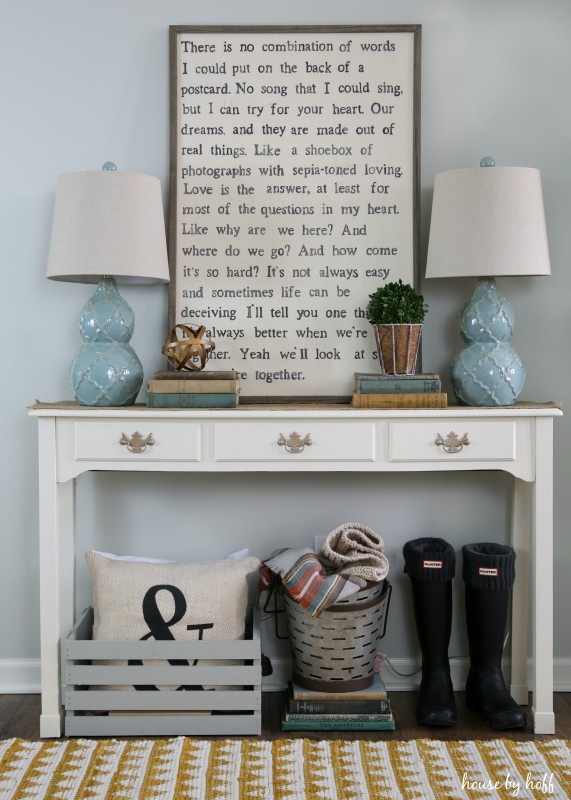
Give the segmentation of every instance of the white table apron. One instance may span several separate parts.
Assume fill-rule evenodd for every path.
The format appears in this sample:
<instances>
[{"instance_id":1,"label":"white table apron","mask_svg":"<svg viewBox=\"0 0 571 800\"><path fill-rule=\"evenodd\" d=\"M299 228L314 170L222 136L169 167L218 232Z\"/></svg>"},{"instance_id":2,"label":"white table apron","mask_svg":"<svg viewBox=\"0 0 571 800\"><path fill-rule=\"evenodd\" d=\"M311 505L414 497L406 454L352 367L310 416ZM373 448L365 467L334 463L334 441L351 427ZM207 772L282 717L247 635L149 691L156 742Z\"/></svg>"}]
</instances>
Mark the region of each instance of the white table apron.
<instances>
[{"instance_id":1,"label":"white table apron","mask_svg":"<svg viewBox=\"0 0 571 800\"><path fill-rule=\"evenodd\" d=\"M562 412L553 404L523 404L507 408L455 408L423 410L364 410L338 405L252 405L231 409L194 410L150 409L143 406L120 408L95 408L66 403L36 403L29 412L39 420L39 500L41 671L42 709L40 723L40 737L60 737L62 729L62 703L59 652L61 639L74 625L75 479L88 470L175 472L328 472L332 471L413 472L502 470L513 475L512 522L511 539L518 558L518 576L513 590L510 691L519 704L528 704L528 593L531 589L532 716L535 734L552 734L555 730L553 707L553 418Z\"/></svg>"}]
</instances>

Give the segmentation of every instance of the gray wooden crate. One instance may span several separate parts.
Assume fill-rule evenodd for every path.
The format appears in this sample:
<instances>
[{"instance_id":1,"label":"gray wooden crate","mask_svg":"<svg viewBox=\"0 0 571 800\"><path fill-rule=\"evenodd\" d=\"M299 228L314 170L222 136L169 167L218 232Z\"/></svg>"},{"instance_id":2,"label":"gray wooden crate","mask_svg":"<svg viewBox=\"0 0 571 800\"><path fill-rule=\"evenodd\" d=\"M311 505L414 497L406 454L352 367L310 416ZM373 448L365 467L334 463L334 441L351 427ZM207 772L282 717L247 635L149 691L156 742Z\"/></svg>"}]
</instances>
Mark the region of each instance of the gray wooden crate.
<instances>
[{"instance_id":1,"label":"gray wooden crate","mask_svg":"<svg viewBox=\"0 0 571 800\"><path fill-rule=\"evenodd\" d=\"M69 736L206 735L259 735L261 731L261 655L259 610L254 608L251 638L234 641L92 641L93 611L88 609L62 644L63 695L65 710L65 734ZM213 690L175 690L180 686L204 686L224 687ZM128 660L141 661L161 660L164 664L128 664ZM115 686L166 687L170 688L115 689ZM169 664L168 659L190 662L184 666ZM223 663L200 665L204 660L215 660ZM104 663L109 661L122 661L121 665Z\"/></svg>"}]
</instances>

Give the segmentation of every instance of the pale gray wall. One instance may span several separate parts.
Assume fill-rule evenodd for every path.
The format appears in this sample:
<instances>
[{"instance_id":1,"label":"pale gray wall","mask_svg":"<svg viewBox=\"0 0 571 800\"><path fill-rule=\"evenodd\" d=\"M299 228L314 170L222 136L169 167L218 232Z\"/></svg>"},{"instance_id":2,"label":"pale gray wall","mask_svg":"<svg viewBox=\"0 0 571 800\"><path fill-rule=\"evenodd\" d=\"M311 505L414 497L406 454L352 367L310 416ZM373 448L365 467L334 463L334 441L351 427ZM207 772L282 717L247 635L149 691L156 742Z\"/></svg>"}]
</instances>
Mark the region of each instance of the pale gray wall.
<instances>
[{"instance_id":1,"label":"pale gray wall","mask_svg":"<svg viewBox=\"0 0 571 800\"><path fill-rule=\"evenodd\" d=\"M3 280L2 315L2 440L0 602L3 617L0 660L38 657L37 459L35 422L26 416L26 406L37 398L46 401L68 398L67 368L79 346L78 313L91 291L85 286L49 282L44 278L56 179L63 172L98 168L108 158L123 168L160 176L166 194L168 173L168 25L173 24L347 24L422 23L422 250L424 262L433 178L437 171L477 165L482 155L493 154L499 164L533 166L542 171L553 277L502 282L518 316L514 342L527 367L526 400L568 399L571 389L568 360L571 206L571 107L569 100L571 5L567 0L351 0L290 0L286 4L260 0L212 0L208 3L146 0L53 1L3 2L0 34L1 173L0 249ZM504 496L510 480L504 475L360 476L295 477L240 475L214 479L100 474L83 477L79 485L79 546L176 558L215 557L246 544L261 557L277 546L308 543L345 521L361 520L385 536L396 591L385 649L395 658L415 653L407 585L402 576L401 542L419 535L443 535L459 549L463 542L506 537L510 509ZM555 656L571 660L571 635L569 627L571 544L567 526L571 515L571 419L556 420L556 579ZM444 374L459 343L455 315L471 290L470 281L422 281L430 307L424 343L424 367ZM166 327L167 292L164 287L125 290L138 318L133 343L149 375L163 365L160 350ZM457 610L452 651L466 655L461 612ZM90 596L83 563L79 564L79 603L84 605Z\"/></svg>"}]
</instances>

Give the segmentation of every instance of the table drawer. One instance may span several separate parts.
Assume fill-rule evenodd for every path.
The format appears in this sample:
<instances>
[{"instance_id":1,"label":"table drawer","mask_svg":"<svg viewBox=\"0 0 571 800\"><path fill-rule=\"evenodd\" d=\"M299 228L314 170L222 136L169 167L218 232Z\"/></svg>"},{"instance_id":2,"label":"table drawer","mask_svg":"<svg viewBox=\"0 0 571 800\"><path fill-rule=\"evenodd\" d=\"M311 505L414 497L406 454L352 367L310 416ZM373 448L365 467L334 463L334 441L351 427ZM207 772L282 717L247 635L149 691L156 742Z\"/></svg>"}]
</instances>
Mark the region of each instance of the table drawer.
<instances>
[{"instance_id":1,"label":"table drawer","mask_svg":"<svg viewBox=\"0 0 571 800\"><path fill-rule=\"evenodd\" d=\"M375 460L375 428L373 423L366 422L330 423L285 420L253 423L216 423L214 427L214 457L216 461L255 461L300 463L305 462L354 462Z\"/></svg>"},{"instance_id":2,"label":"table drawer","mask_svg":"<svg viewBox=\"0 0 571 800\"><path fill-rule=\"evenodd\" d=\"M75 460L136 461L199 461L201 456L201 428L199 423L170 420L159 421L134 418L109 422L75 422Z\"/></svg>"},{"instance_id":3,"label":"table drawer","mask_svg":"<svg viewBox=\"0 0 571 800\"><path fill-rule=\"evenodd\" d=\"M390 462L409 461L467 462L478 461L514 461L516 457L516 425L514 420L483 422L464 419L441 419L443 420L389 423L389 458Z\"/></svg>"}]
</instances>

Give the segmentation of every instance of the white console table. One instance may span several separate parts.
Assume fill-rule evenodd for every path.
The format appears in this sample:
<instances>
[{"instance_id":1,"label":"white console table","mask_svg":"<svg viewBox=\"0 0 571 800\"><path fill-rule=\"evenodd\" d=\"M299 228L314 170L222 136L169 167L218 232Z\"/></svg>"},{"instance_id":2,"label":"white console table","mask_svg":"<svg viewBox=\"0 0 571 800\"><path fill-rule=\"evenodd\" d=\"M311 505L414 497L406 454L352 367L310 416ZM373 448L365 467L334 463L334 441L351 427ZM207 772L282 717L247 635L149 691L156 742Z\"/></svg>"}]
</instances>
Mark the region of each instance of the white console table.
<instances>
[{"instance_id":1,"label":"white console table","mask_svg":"<svg viewBox=\"0 0 571 800\"><path fill-rule=\"evenodd\" d=\"M512 542L518 557L518 575L513 592L510 692L521 705L528 702L527 660L528 622L528 588L531 588L532 708L534 731L541 734L554 734L553 689L553 419L562 413L556 405L521 404L506 408L453 407L434 410L362 410L340 405L251 405L228 410L189 410L151 409L141 406L118 408L94 408L65 403L36 403L29 412L39 420L39 505L41 660L42 706L40 725L41 737L60 737L62 729L61 673L59 655L60 641L74 625L75 519L75 485L78 475L89 470L179 472L386 472L502 470L513 475Z\"/></svg>"}]
</instances>

